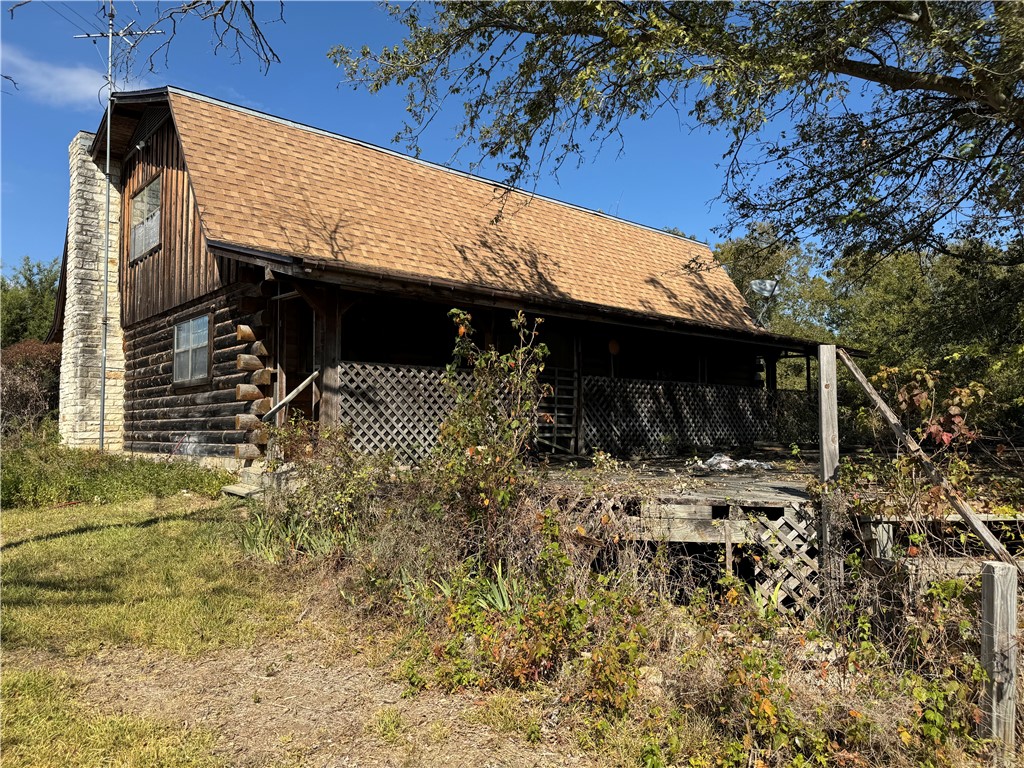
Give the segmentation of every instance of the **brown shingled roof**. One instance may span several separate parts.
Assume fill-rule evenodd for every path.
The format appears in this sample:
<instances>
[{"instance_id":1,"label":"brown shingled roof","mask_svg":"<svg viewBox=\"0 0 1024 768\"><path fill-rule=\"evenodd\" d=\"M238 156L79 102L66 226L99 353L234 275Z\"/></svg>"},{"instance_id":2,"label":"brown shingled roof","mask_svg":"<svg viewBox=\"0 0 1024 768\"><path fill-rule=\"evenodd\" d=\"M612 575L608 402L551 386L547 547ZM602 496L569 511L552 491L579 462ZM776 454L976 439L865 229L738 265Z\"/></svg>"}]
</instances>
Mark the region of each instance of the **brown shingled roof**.
<instances>
[{"instance_id":1,"label":"brown shingled roof","mask_svg":"<svg viewBox=\"0 0 1024 768\"><path fill-rule=\"evenodd\" d=\"M170 88L169 99L208 240L226 247L295 257L331 268L375 269L413 280L441 280L476 290L499 290L550 303L569 302L755 333L742 296L705 245L548 199L507 190L500 185L337 136Z\"/></svg>"}]
</instances>

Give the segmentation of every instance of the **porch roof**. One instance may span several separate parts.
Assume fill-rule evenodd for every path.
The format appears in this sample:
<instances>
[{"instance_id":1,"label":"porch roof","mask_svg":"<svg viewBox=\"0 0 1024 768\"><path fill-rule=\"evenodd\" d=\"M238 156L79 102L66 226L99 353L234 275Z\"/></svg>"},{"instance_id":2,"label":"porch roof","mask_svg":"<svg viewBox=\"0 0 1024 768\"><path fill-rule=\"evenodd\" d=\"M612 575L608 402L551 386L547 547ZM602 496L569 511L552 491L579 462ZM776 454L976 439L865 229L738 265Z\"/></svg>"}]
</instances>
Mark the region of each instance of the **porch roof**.
<instances>
[{"instance_id":1,"label":"porch roof","mask_svg":"<svg viewBox=\"0 0 1024 768\"><path fill-rule=\"evenodd\" d=\"M313 269L370 273L421 283L437 282L473 291L511 294L548 304L590 305L594 308L771 338L754 324L745 301L706 244L528 193L354 140L174 88L160 89L169 101L208 242L217 249L275 257Z\"/></svg>"}]
</instances>

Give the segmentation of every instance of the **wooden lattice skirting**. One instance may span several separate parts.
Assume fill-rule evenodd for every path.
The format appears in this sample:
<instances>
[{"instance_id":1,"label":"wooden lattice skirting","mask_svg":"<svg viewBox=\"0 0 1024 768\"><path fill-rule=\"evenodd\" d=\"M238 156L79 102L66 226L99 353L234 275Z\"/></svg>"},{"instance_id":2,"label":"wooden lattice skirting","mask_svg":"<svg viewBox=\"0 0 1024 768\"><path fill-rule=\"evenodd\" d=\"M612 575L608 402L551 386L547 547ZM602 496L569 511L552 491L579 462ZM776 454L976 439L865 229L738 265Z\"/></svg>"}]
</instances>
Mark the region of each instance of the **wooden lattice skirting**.
<instances>
[{"instance_id":1,"label":"wooden lattice skirting","mask_svg":"<svg viewBox=\"0 0 1024 768\"><path fill-rule=\"evenodd\" d=\"M678 455L687 448L751 444L758 441L793 442L814 436L813 405L804 392L775 392L757 388L583 376L583 409L584 443L591 450L601 449L619 455L667 456Z\"/></svg>"},{"instance_id":2,"label":"wooden lattice skirting","mask_svg":"<svg viewBox=\"0 0 1024 768\"><path fill-rule=\"evenodd\" d=\"M619 455L674 456L687 448L750 444L756 441L788 442L814 435L814 409L805 392L774 392L752 388L582 376L582 398L578 395L573 377L564 375L554 379L551 402L542 402L540 410L545 414L538 435L541 449L561 451L602 449ZM366 452L394 451L399 457L412 459L424 456L437 441L440 424L455 405L455 394L443 379L445 371L441 368L344 362L339 365L339 412L341 420L351 425L354 447ZM467 387L473 382L470 372L457 373L458 385Z\"/></svg>"},{"instance_id":3,"label":"wooden lattice skirting","mask_svg":"<svg viewBox=\"0 0 1024 768\"><path fill-rule=\"evenodd\" d=\"M812 515L810 505L785 507L780 517L761 515L752 515L751 537L758 552L755 571L755 587L767 604L776 603L779 608L806 614L818 603L820 596L818 584L819 565L817 539L817 524Z\"/></svg>"},{"instance_id":4,"label":"wooden lattice skirting","mask_svg":"<svg viewBox=\"0 0 1024 768\"><path fill-rule=\"evenodd\" d=\"M445 372L442 368L382 365L346 362L340 364L339 411L342 422L351 425L353 446L358 450L370 453L393 451L401 459L414 459L424 456L438 440L440 425L455 405L455 393L443 380ZM456 378L461 386L470 386L473 377L468 373L458 373Z\"/></svg>"}]
</instances>

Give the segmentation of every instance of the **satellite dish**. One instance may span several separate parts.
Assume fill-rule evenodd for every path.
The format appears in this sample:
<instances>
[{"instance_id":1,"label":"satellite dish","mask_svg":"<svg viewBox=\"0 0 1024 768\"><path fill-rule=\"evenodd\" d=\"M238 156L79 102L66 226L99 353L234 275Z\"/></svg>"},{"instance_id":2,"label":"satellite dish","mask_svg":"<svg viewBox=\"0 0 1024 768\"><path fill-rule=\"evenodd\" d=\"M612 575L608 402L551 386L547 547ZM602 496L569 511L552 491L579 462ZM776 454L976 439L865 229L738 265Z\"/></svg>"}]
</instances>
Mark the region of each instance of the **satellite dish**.
<instances>
[{"instance_id":1,"label":"satellite dish","mask_svg":"<svg viewBox=\"0 0 1024 768\"><path fill-rule=\"evenodd\" d=\"M749 283L750 289L757 294L767 298L771 298L775 294L780 280L774 279L757 279Z\"/></svg>"}]
</instances>

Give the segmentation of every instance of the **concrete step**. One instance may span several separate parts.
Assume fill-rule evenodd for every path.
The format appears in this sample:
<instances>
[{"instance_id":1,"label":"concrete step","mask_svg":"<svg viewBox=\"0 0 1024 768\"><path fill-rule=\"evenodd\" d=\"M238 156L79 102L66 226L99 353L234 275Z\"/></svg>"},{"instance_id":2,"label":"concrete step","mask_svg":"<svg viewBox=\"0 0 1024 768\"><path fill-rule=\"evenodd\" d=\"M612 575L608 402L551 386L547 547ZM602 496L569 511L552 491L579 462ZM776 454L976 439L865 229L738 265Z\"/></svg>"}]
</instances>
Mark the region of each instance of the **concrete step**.
<instances>
[{"instance_id":1,"label":"concrete step","mask_svg":"<svg viewBox=\"0 0 1024 768\"><path fill-rule=\"evenodd\" d=\"M223 494L246 498L260 495L264 492L262 487L243 482L238 483L225 486L221 489Z\"/></svg>"}]
</instances>

